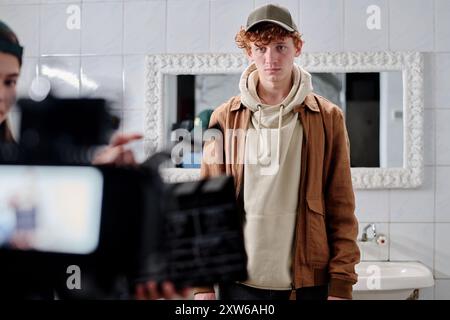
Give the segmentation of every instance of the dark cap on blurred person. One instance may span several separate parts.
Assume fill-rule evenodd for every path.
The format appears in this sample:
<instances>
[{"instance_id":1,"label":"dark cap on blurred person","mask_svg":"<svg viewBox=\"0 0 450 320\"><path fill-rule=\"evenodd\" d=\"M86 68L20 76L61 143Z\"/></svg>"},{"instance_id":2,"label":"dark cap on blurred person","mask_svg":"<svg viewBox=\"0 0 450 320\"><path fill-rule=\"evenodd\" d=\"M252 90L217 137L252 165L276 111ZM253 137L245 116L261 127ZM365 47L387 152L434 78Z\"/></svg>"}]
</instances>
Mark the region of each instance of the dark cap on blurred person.
<instances>
[{"instance_id":1,"label":"dark cap on blurred person","mask_svg":"<svg viewBox=\"0 0 450 320\"><path fill-rule=\"evenodd\" d=\"M19 60L19 64L22 64L23 48L19 43L16 35L9 26L0 20L0 52L7 53L15 56Z\"/></svg>"}]
</instances>

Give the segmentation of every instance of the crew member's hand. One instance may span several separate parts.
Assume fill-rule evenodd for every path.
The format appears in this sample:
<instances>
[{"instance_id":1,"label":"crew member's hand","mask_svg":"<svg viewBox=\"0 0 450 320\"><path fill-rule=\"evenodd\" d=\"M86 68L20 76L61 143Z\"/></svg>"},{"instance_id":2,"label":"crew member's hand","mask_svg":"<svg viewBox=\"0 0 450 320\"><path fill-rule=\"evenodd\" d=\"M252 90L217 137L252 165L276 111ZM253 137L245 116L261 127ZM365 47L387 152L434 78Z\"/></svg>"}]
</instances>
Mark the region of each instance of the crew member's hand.
<instances>
[{"instance_id":1,"label":"crew member's hand","mask_svg":"<svg viewBox=\"0 0 450 320\"><path fill-rule=\"evenodd\" d=\"M125 148L125 145L133 141L138 140L142 138L142 134L132 133L124 134L118 133L113 136L109 145L105 147L99 152L95 156L93 160L94 165L110 164L121 165L136 165L137 163L133 154L132 151Z\"/></svg>"},{"instance_id":2,"label":"crew member's hand","mask_svg":"<svg viewBox=\"0 0 450 320\"><path fill-rule=\"evenodd\" d=\"M207 293L198 293L194 295L194 300L216 300L216 296L214 292L209 292Z\"/></svg>"},{"instance_id":3,"label":"crew member's hand","mask_svg":"<svg viewBox=\"0 0 450 320\"><path fill-rule=\"evenodd\" d=\"M140 283L136 285L135 297L139 300L153 300L162 298L167 299L173 299L181 297L183 298L187 298L191 292L191 288L185 288L180 290L176 290L176 289L172 282L167 281L162 283L162 285L158 287L157 283L153 281L149 281L144 283Z\"/></svg>"}]
</instances>

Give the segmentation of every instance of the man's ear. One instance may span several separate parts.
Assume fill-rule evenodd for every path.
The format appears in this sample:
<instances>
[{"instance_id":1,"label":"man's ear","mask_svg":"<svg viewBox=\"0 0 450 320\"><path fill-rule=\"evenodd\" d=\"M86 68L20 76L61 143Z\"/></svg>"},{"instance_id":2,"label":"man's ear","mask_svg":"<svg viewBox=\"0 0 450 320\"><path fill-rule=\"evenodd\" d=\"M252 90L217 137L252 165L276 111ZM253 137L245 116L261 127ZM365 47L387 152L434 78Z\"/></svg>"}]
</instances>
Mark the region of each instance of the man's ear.
<instances>
[{"instance_id":1,"label":"man's ear","mask_svg":"<svg viewBox=\"0 0 450 320\"><path fill-rule=\"evenodd\" d=\"M253 55L251 49L252 48L247 48L249 49L245 49L246 56L250 63L254 62L253 61Z\"/></svg>"},{"instance_id":2,"label":"man's ear","mask_svg":"<svg viewBox=\"0 0 450 320\"><path fill-rule=\"evenodd\" d=\"M300 42L297 48L296 47L295 57L299 57L301 53L303 44L303 42Z\"/></svg>"}]
</instances>

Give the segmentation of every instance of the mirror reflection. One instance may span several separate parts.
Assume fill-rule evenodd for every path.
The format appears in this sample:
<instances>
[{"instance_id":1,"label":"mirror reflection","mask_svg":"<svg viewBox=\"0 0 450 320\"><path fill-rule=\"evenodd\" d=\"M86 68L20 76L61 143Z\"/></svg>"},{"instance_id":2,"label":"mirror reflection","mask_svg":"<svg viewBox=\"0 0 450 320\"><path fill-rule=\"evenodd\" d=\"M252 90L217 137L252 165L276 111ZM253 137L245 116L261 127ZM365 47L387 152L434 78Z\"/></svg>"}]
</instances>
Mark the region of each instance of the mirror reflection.
<instances>
[{"instance_id":1,"label":"mirror reflection","mask_svg":"<svg viewBox=\"0 0 450 320\"><path fill-rule=\"evenodd\" d=\"M402 75L401 71L385 71L387 72L321 73L312 73L314 92L325 97L340 107L344 112L350 141L351 167L371 167L378 168L403 167L403 98ZM212 111L231 97L239 94L239 84L240 74L199 74L179 75L165 74L165 91L166 127L168 140L176 141L173 130L180 128L193 132L193 128L201 120L205 126ZM185 168L199 168L201 155L199 146L193 148L191 154L183 154L178 167Z\"/></svg>"}]
</instances>

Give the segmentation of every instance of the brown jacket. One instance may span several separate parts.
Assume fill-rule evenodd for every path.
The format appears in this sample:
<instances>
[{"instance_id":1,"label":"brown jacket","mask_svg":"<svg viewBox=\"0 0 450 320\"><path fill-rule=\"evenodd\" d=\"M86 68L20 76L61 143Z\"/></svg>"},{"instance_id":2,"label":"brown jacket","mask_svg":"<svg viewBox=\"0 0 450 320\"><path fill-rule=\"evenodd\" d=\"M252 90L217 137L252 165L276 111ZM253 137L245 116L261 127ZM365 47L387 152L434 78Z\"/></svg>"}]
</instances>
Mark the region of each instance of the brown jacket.
<instances>
[{"instance_id":1,"label":"brown jacket","mask_svg":"<svg viewBox=\"0 0 450 320\"><path fill-rule=\"evenodd\" d=\"M329 284L329 295L346 298L352 298L352 286L357 280L354 266L360 261L360 254L356 241L358 230L357 220L354 214L354 196L351 177L348 138L342 111L338 107L319 95L312 93L307 96L303 104L294 108L294 112L299 112L299 118L303 126L304 134L302 150L298 212L293 250L293 287L297 288ZM209 155L213 154L212 149L218 146L212 141L206 143L201 169L202 178L226 174L234 177L237 200L242 198L244 165L237 158L245 142L241 134L232 139L227 139L224 133L224 149L230 151L220 155L216 152L216 156L223 157L223 163L213 163ZM212 114L209 127L218 129L223 132L239 129L247 129L251 116L250 110L243 106L238 95L217 108ZM213 292L212 287L194 288L194 293Z\"/></svg>"}]
</instances>

